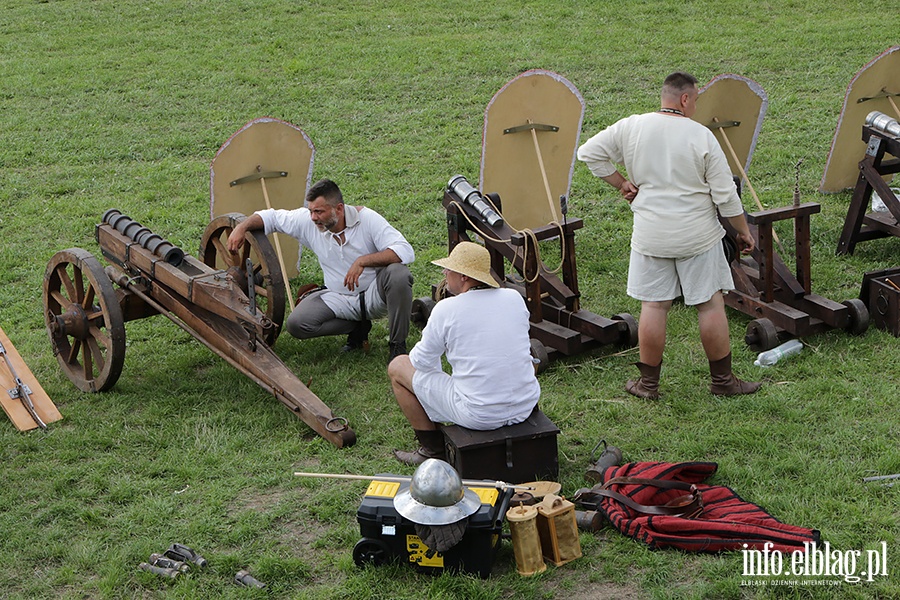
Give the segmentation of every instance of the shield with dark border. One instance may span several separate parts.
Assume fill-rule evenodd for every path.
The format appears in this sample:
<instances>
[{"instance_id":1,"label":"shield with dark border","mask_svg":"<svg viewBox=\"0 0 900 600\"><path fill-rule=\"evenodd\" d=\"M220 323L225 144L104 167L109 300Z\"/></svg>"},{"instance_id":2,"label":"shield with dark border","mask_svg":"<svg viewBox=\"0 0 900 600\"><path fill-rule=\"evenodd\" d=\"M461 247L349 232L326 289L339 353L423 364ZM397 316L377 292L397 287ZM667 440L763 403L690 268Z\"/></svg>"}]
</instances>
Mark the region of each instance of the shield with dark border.
<instances>
[{"instance_id":1,"label":"shield with dark border","mask_svg":"<svg viewBox=\"0 0 900 600\"><path fill-rule=\"evenodd\" d=\"M545 70L529 70L513 78L496 93L485 110L480 186L482 193L499 193L504 219L515 229L533 228L562 220L559 197L569 192L584 111L584 100L575 86L561 75Z\"/></svg>"},{"instance_id":2,"label":"shield with dark border","mask_svg":"<svg viewBox=\"0 0 900 600\"><path fill-rule=\"evenodd\" d=\"M710 128L713 132L725 153L733 175L740 178L748 170L768 104L767 95L760 85L751 79L733 74L719 74L701 89L697 100L695 113L692 119Z\"/></svg>"},{"instance_id":3,"label":"shield with dark border","mask_svg":"<svg viewBox=\"0 0 900 600\"><path fill-rule=\"evenodd\" d=\"M855 186L859 175L859 163L864 157L867 145L862 139L862 129L867 115L873 111L879 111L895 119L900 119L897 107L900 103L900 46L893 46L876 57L856 73L849 83L819 189L822 192L839 192Z\"/></svg>"},{"instance_id":4,"label":"shield with dark border","mask_svg":"<svg viewBox=\"0 0 900 600\"><path fill-rule=\"evenodd\" d=\"M305 195L310 185L315 149L310 139L302 129L290 123L270 117L262 117L250 121L229 138L218 151L210 166L211 218L234 212L250 215L255 211L267 208L266 196L272 208L293 209L303 206ZM298 241L282 234L279 239L283 253L287 274L290 278L296 275L299 252Z\"/></svg>"}]
</instances>

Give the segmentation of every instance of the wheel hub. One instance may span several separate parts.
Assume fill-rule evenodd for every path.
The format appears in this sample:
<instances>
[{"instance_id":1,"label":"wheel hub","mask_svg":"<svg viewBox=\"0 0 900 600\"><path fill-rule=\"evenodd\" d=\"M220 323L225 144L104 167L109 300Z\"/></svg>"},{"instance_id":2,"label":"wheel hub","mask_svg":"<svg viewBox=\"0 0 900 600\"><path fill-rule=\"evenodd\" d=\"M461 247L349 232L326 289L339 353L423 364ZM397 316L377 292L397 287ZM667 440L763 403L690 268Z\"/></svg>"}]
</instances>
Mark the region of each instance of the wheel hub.
<instances>
[{"instance_id":1,"label":"wheel hub","mask_svg":"<svg viewBox=\"0 0 900 600\"><path fill-rule=\"evenodd\" d=\"M87 315L81 306L77 303L73 303L68 306L65 312L59 315L49 314L49 323L53 333L62 336L70 336L79 340L85 340L88 336L90 327Z\"/></svg>"}]
</instances>

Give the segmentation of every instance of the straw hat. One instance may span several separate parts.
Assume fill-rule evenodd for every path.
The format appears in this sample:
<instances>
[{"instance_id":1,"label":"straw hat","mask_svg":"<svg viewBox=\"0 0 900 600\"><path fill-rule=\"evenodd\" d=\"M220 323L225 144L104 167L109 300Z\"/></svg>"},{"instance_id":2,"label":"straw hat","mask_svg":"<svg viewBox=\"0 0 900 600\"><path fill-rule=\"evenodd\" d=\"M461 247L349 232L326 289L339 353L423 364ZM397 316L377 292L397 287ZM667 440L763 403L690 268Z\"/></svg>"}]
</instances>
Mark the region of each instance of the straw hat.
<instances>
[{"instance_id":1,"label":"straw hat","mask_svg":"<svg viewBox=\"0 0 900 600\"><path fill-rule=\"evenodd\" d=\"M464 241L455 246L448 257L432 261L433 264L464 275L495 288L500 287L490 272L490 255L487 249L475 243Z\"/></svg>"}]
</instances>

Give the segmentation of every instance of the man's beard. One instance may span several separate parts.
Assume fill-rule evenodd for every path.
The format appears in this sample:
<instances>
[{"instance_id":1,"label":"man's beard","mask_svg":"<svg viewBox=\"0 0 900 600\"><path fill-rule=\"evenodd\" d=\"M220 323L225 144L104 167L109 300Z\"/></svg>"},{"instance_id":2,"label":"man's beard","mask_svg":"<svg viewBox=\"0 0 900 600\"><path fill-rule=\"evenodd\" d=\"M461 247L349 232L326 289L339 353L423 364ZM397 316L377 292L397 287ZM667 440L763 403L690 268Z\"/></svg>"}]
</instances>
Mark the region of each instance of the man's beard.
<instances>
[{"instance_id":1,"label":"man's beard","mask_svg":"<svg viewBox=\"0 0 900 600\"><path fill-rule=\"evenodd\" d=\"M333 227L335 227L338 221L336 216L332 215L330 218L321 220L315 224L323 231L331 231Z\"/></svg>"}]
</instances>

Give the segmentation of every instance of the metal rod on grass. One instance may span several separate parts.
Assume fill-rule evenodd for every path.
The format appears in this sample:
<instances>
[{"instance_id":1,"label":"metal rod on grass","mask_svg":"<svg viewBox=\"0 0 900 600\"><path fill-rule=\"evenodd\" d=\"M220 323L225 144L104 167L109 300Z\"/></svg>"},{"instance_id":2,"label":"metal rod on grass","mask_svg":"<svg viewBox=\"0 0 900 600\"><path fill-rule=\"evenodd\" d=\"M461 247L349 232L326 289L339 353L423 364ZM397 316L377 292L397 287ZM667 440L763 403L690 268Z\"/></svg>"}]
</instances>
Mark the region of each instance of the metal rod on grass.
<instances>
[{"instance_id":1,"label":"metal rod on grass","mask_svg":"<svg viewBox=\"0 0 900 600\"><path fill-rule=\"evenodd\" d=\"M900 479L900 474L891 474L893 475L872 476L863 478L864 483L865 482L878 481L883 480Z\"/></svg>"},{"instance_id":2,"label":"metal rod on grass","mask_svg":"<svg viewBox=\"0 0 900 600\"><path fill-rule=\"evenodd\" d=\"M403 483L411 480L412 476L380 476L352 475L302 472L294 472L294 476L303 477L372 481L372 480ZM511 484L501 481L475 480L462 480L462 483L468 487L482 487L489 485L503 489L530 490L535 490L533 486Z\"/></svg>"}]
</instances>

